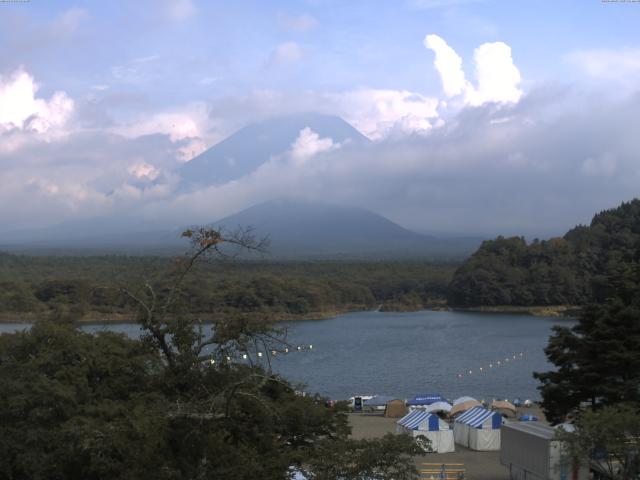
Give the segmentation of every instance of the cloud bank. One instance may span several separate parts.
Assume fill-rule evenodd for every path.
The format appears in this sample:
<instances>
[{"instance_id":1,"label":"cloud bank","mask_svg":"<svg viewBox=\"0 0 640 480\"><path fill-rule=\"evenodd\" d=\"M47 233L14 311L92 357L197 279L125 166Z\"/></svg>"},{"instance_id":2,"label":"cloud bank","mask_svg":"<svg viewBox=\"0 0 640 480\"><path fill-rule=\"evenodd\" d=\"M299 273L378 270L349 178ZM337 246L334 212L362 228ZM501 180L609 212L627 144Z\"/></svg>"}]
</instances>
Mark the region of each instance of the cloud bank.
<instances>
[{"instance_id":1,"label":"cloud bank","mask_svg":"<svg viewBox=\"0 0 640 480\"><path fill-rule=\"evenodd\" d=\"M439 36L427 34L423 45L434 53L433 65L442 82L443 97L406 89L363 86L342 91L299 91L257 90L177 105L160 111L136 111L136 106L145 102L141 94L100 84L84 98L53 89L43 94L35 78L23 67L0 76L0 216L3 230L46 225L72 219L106 216L158 219L172 225L209 222L259 202L286 195L366 207L386 215L404 225L422 231L494 235L500 233L542 235L562 232L579 221L587 221L595 211L634 197L640 184L640 140L634 129L639 122L640 96L632 93L621 101L602 100L585 105L584 97L557 85L523 92L521 75L507 43L484 43L475 49L472 60L473 78L464 73L465 60ZM304 127L284 152L272 152L272 159L250 174L227 183L187 193L179 189L179 166L238 128L266 117L313 111L342 117L374 141L368 147L354 148ZM273 62L294 62L301 59L296 43L276 46ZM607 72L599 56L575 57L596 76ZM131 60L130 65L152 64L159 58L152 55ZM632 73L635 68L632 51L621 61Z\"/></svg>"}]
</instances>

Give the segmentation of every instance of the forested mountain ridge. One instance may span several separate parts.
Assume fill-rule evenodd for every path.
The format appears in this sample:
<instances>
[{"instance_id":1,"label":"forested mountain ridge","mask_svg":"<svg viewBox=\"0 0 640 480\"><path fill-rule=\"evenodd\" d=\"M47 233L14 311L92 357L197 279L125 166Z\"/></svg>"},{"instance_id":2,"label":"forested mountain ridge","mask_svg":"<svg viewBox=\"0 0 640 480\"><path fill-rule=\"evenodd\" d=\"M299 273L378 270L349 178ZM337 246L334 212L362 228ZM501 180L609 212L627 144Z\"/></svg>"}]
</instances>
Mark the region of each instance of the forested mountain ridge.
<instances>
[{"instance_id":1,"label":"forested mountain ridge","mask_svg":"<svg viewBox=\"0 0 640 480\"><path fill-rule=\"evenodd\" d=\"M456 271L449 287L448 301L451 306L496 306L500 305L517 306L584 305L590 302L603 302L613 291L632 292L635 284L634 275L638 270L640 261L640 199L635 199L612 209L603 211L595 215L589 226L577 226L560 238L528 243L521 237L503 238L487 241Z\"/></svg>"}]
</instances>

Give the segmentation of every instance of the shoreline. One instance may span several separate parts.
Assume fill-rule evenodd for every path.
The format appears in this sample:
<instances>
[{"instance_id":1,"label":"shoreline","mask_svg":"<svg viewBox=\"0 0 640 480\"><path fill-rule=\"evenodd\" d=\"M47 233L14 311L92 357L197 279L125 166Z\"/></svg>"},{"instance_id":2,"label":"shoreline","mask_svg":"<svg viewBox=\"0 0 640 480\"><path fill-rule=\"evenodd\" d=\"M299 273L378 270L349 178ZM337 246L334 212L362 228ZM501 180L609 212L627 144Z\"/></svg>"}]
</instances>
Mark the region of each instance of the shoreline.
<instances>
[{"instance_id":1,"label":"shoreline","mask_svg":"<svg viewBox=\"0 0 640 480\"><path fill-rule=\"evenodd\" d=\"M252 312L247 314L237 313L223 313L202 315L203 324L209 324L226 317L242 316L270 322L310 321L331 319L348 313L361 312L405 313L423 311L445 311L479 313L516 314L557 318L574 318L580 312L580 307L567 305L545 306L494 306L452 307L440 303L428 305L411 306L387 305L382 305L376 308L370 308L364 305L350 305L343 308L337 308L300 314L285 312ZM101 313L93 312L74 322L82 325L101 324L117 324L136 323L137 314L133 313ZM28 324L51 319L52 312L25 313L15 312L0 312L0 324ZM192 315L195 319L201 315Z\"/></svg>"},{"instance_id":2,"label":"shoreline","mask_svg":"<svg viewBox=\"0 0 640 480\"><path fill-rule=\"evenodd\" d=\"M485 313L526 314L524 315L564 318L575 318L579 313L582 307L573 305L532 306L512 306L507 305L503 306L483 306L461 307L450 307L449 309L453 311Z\"/></svg>"}]
</instances>

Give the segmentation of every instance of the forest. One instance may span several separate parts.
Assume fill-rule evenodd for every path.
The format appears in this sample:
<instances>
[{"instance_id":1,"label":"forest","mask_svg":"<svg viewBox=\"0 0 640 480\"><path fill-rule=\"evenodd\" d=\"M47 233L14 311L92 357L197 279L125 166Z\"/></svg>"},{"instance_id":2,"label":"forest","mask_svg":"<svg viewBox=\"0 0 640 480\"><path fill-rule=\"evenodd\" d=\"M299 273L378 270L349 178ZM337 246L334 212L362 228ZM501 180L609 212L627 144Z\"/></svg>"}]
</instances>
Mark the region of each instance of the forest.
<instances>
[{"instance_id":1,"label":"forest","mask_svg":"<svg viewBox=\"0 0 640 480\"><path fill-rule=\"evenodd\" d=\"M199 264L184 285L182 301L188 303L190 312L206 321L222 316L239 314L271 320L323 318L347 311L378 308L399 311L441 306L445 302L447 287L457 266L453 263L417 262L290 262L221 260ZM130 320L136 314L136 306L122 291L135 289L150 282L159 292L172 281L170 273L175 266L174 261L166 257L146 256L30 256L1 253L0 258L0 318L6 321L22 320L29 321L45 318L58 318L82 321Z\"/></svg>"},{"instance_id":2,"label":"forest","mask_svg":"<svg viewBox=\"0 0 640 480\"><path fill-rule=\"evenodd\" d=\"M615 291L617 296L625 290L625 284L633 285L633 275L639 261L638 250L640 243L640 200L635 199L612 209L595 214L589 226L576 226L562 237L541 241L536 239L528 244L523 237L506 238L502 237L484 243L455 273L448 290L448 303L453 306L493 306L502 305L521 306L572 305L579 306L594 302L602 303Z\"/></svg>"}]
</instances>

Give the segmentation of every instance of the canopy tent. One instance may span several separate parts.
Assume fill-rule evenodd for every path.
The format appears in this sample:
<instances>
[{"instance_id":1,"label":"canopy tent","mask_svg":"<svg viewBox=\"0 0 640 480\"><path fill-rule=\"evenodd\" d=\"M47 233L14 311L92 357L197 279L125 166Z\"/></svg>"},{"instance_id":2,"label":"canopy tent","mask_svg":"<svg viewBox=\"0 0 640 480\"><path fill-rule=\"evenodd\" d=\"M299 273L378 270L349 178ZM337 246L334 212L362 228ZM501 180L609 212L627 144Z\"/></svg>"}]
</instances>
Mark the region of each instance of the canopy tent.
<instances>
[{"instance_id":1,"label":"canopy tent","mask_svg":"<svg viewBox=\"0 0 640 480\"><path fill-rule=\"evenodd\" d=\"M454 423L454 436L455 442L471 449L481 451L500 450L500 431L503 419L499 412L493 412L481 407L475 407L458 416Z\"/></svg>"},{"instance_id":2,"label":"canopy tent","mask_svg":"<svg viewBox=\"0 0 640 480\"><path fill-rule=\"evenodd\" d=\"M372 397L364 400L364 407L379 407L384 408L390 400L396 400L396 397L380 395L376 395Z\"/></svg>"},{"instance_id":3,"label":"canopy tent","mask_svg":"<svg viewBox=\"0 0 640 480\"><path fill-rule=\"evenodd\" d=\"M404 401L398 399L394 399L387 402L385 409L384 416L388 418L400 418L405 416L407 412L405 411L407 410Z\"/></svg>"},{"instance_id":4,"label":"canopy tent","mask_svg":"<svg viewBox=\"0 0 640 480\"><path fill-rule=\"evenodd\" d=\"M447 400L439 394L418 394L411 399L406 402L406 406L423 406L430 405L436 402L441 402Z\"/></svg>"},{"instance_id":5,"label":"canopy tent","mask_svg":"<svg viewBox=\"0 0 640 480\"><path fill-rule=\"evenodd\" d=\"M415 410L398 420L396 429L397 433L407 433L411 435L415 438L422 436L426 438L431 442L430 447L433 452L438 453L446 453L455 451L453 432L448 424L442 420L436 415L420 410Z\"/></svg>"},{"instance_id":6,"label":"canopy tent","mask_svg":"<svg viewBox=\"0 0 640 480\"><path fill-rule=\"evenodd\" d=\"M476 401L478 400L474 398L469 396L463 396L454 400L453 403L454 406L458 404L463 403L469 401Z\"/></svg>"},{"instance_id":7,"label":"canopy tent","mask_svg":"<svg viewBox=\"0 0 640 480\"><path fill-rule=\"evenodd\" d=\"M433 403L425 407L425 411L430 412L428 413L443 412L448 413L452 410L452 405L447 402L442 401L438 401L438 402Z\"/></svg>"},{"instance_id":8,"label":"canopy tent","mask_svg":"<svg viewBox=\"0 0 640 480\"><path fill-rule=\"evenodd\" d=\"M505 416L515 417L517 413L517 409L516 409L515 405L505 400L505 401L494 400L491 405L491 410L497 411Z\"/></svg>"},{"instance_id":9,"label":"canopy tent","mask_svg":"<svg viewBox=\"0 0 640 480\"><path fill-rule=\"evenodd\" d=\"M469 397L466 397L471 399L456 403L455 402L450 412L450 415L454 416L466 411L475 407L482 407L481 403L478 401Z\"/></svg>"}]
</instances>

